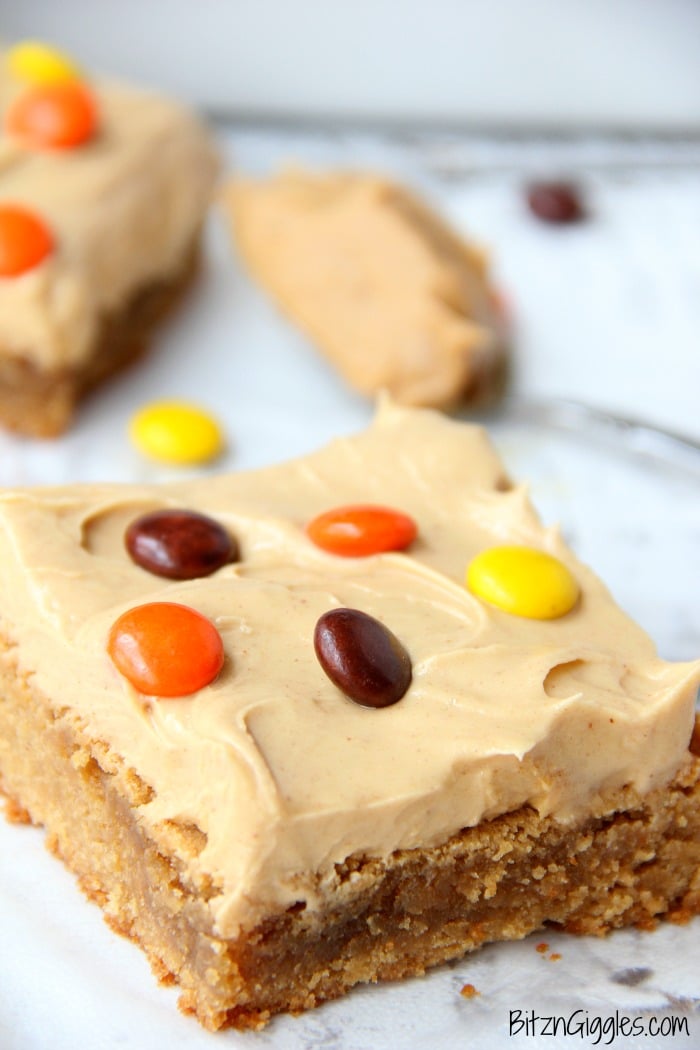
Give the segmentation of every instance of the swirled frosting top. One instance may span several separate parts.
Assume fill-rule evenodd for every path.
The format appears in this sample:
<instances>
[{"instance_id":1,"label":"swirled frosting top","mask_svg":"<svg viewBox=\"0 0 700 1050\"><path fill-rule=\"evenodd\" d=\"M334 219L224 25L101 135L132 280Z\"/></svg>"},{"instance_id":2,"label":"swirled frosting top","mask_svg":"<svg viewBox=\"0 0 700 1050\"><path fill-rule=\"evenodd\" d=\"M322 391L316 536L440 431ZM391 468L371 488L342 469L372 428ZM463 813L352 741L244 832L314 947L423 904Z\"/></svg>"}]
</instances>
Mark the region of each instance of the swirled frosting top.
<instances>
[{"instance_id":1,"label":"swirled frosting top","mask_svg":"<svg viewBox=\"0 0 700 1050\"><path fill-rule=\"evenodd\" d=\"M432 412L384 406L367 432L335 441L314 455L268 469L157 487L82 486L5 492L0 498L0 629L15 642L20 668L57 705L73 713L89 736L106 744L151 787L151 798L137 809L139 821L155 831L167 821L197 826L204 834L202 850L187 861L192 879L208 876L215 890L209 902L217 929L224 937L299 899L314 907L336 865L355 853L384 856L397 849L437 844L459 829L526 804L566 821L594 806L601 792L629 783L644 792L670 778L687 755L700 663L672 665L659 660L649 637L618 608L601 582L569 552L556 529L543 529L522 487L503 485L503 468L482 428L454 422ZM224 642L227 662L217 680L194 695L175 699L144 698L120 675L106 653L106 637L117 615L137 604L158 599L189 605L216 623ZM359 609L382 621L401 640L412 660L413 680L403 699L381 711L349 701L325 675L313 651L313 631L320 614L339 605ZM582 593L573 611L548 622L506 614L472 595L464 586L464 567L479 550L503 542L529 545L553 554L574 572ZM204 579L179 582L160 579L129 561L122 538L127 524L145 511L166 507L197 509L224 524L239 539L241 560ZM333 505L373 501L402 509L414 517L420 533L409 551L350 559L323 552L306 537L305 522Z\"/></svg>"},{"instance_id":2,"label":"swirled frosting top","mask_svg":"<svg viewBox=\"0 0 700 1050\"><path fill-rule=\"evenodd\" d=\"M182 106L155 94L114 83L90 83L98 107L98 132L92 140L73 149L36 149L1 129L4 111L23 88L6 73L0 73L0 202L28 207L52 230L56 250L38 266L14 278L0 278L0 346L4 355L20 357L43 369L77 366L89 356L103 318L123 306L138 289L176 276L205 214L218 165L205 127Z\"/></svg>"}]
</instances>

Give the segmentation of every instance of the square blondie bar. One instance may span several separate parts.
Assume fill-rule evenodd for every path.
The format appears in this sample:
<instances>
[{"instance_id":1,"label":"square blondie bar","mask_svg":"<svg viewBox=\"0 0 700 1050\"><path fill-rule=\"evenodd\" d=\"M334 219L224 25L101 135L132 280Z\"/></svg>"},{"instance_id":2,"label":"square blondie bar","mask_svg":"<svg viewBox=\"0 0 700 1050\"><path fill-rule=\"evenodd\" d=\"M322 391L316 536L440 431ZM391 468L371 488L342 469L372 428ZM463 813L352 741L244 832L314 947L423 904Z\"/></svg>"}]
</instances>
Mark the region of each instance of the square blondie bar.
<instances>
[{"instance_id":1,"label":"square blondie bar","mask_svg":"<svg viewBox=\"0 0 700 1050\"><path fill-rule=\"evenodd\" d=\"M159 978L180 984L182 1008L208 1028L262 1026L278 1011L302 1012L363 982L409 977L490 941L520 938L550 922L576 933L600 934L622 925L652 926L660 915L687 918L700 911L700 751L693 727L700 663L665 664L646 634L619 609L601 582L568 549L555 529L543 529L522 488L510 483L483 430L429 412L384 405L371 428L300 460L255 472L156 486L93 486L7 491L0 496L0 775L12 817L45 825L49 847L64 860L113 927L141 944ZM507 609L518 567L529 562L525 589Z\"/></svg>"},{"instance_id":2,"label":"square blondie bar","mask_svg":"<svg viewBox=\"0 0 700 1050\"><path fill-rule=\"evenodd\" d=\"M4 53L0 53L0 425L31 436L52 437L68 428L77 403L83 394L142 354L157 322L176 304L196 273L199 240L218 166L211 140L204 126L181 105L152 93L111 82L84 78L53 84L32 84L13 77Z\"/></svg>"},{"instance_id":3,"label":"square blondie bar","mask_svg":"<svg viewBox=\"0 0 700 1050\"><path fill-rule=\"evenodd\" d=\"M459 236L442 218L406 187L381 176L360 172L319 173L290 168L268 179L235 178L224 188L223 201L235 242L248 268L284 312L298 324L351 387L370 397L384 390L401 404L443 407L457 403L488 401L501 391L507 370L506 326L501 299L492 283L486 252Z\"/></svg>"}]
</instances>

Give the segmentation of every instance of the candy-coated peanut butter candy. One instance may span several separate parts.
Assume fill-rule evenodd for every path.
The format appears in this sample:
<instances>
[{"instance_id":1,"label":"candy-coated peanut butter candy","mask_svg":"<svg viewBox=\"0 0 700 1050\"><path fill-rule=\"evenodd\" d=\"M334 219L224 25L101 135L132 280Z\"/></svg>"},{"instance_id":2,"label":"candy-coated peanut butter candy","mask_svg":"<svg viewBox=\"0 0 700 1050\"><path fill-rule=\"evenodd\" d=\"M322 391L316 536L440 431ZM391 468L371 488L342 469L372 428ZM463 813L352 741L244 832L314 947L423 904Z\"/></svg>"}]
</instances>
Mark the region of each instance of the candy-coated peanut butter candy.
<instances>
[{"instance_id":1,"label":"candy-coated peanut butter candy","mask_svg":"<svg viewBox=\"0 0 700 1050\"><path fill-rule=\"evenodd\" d=\"M392 705L400 700L408 689L412 679L412 668L410 658L402 644L386 626L366 613L354 609L338 608L324 613L317 622L314 634L314 645L317 658L327 676L348 698L365 707L380 708Z\"/></svg>"},{"instance_id":2,"label":"candy-coated peanut butter candy","mask_svg":"<svg viewBox=\"0 0 700 1050\"><path fill-rule=\"evenodd\" d=\"M94 136L97 126L97 111L93 95L83 84L76 82L66 82L30 87L15 99L5 115L5 130L31 148L42 149L67 149L74 148L88 141Z\"/></svg>"},{"instance_id":3,"label":"candy-coated peanut butter candy","mask_svg":"<svg viewBox=\"0 0 700 1050\"><path fill-rule=\"evenodd\" d=\"M385 552L403 550L411 544L417 535L417 527L412 518L398 510L382 506L361 504L337 507L320 514L306 525L306 533L315 545L331 553L347 557L363 557Z\"/></svg>"},{"instance_id":4,"label":"candy-coated peanut butter candy","mask_svg":"<svg viewBox=\"0 0 700 1050\"><path fill-rule=\"evenodd\" d=\"M29 84L48 84L63 83L80 79L81 73L77 66L61 51L37 41L25 41L16 45L8 51L6 58L7 67L12 77Z\"/></svg>"},{"instance_id":5,"label":"candy-coated peanut butter candy","mask_svg":"<svg viewBox=\"0 0 700 1050\"><path fill-rule=\"evenodd\" d=\"M44 222L31 211L19 205L0 204L0 277L13 277L18 276L40 264L52 252L54 245L53 236Z\"/></svg>"},{"instance_id":6,"label":"candy-coated peanut butter candy","mask_svg":"<svg viewBox=\"0 0 700 1050\"><path fill-rule=\"evenodd\" d=\"M483 551L472 560L467 571L467 586L474 595L513 615L543 620L561 617L573 608L579 598L579 585L569 569L558 559L538 549L522 546L497 546Z\"/></svg>"},{"instance_id":7,"label":"candy-coated peanut butter candy","mask_svg":"<svg viewBox=\"0 0 700 1050\"><path fill-rule=\"evenodd\" d=\"M140 516L129 525L125 535L125 546L132 560L141 567L158 576L180 580L192 579L205 577L238 558L238 545L226 529L215 520L197 512L175 509L165 509Z\"/></svg>"},{"instance_id":8,"label":"candy-coated peanut butter candy","mask_svg":"<svg viewBox=\"0 0 700 1050\"><path fill-rule=\"evenodd\" d=\"M538 219L551 224L566 224L578 222L585 217L585 208L578 187L573 183L558 181L554 182L538 182L530 186L527 191L527 199L530 210Z\"/></svg>"},{"instance_id":9,"label":"candy-coated peanut butter candy","mask_svg":"<svg viewBox=\"0 0 700 1050\"><path fill-rule=\"evenodd\" d=\"M120 616L110 630L107 647L109 655L117 668L138 691L145 694L166 697L186 696L196 692L212 682L220 672L224 661L224 651L221 636L213 624L194 609L177 603L155 602L134 607Z\"/></svg>"},{"instance_id":10,"label":"candy-coated peanut butter candy","mask_svg":"<svg viewBox=\"0 0 700 1050\"><path fill-rule=\"evenodd\" d=\"M184 466L204 463L214 459L222 452L224 445L221 429L213 417L194 405L177 401L165 401L148 404L136 413L130 422L130 433L133 443L143 454L165 463Z\"/></svg>"}]
</instances>

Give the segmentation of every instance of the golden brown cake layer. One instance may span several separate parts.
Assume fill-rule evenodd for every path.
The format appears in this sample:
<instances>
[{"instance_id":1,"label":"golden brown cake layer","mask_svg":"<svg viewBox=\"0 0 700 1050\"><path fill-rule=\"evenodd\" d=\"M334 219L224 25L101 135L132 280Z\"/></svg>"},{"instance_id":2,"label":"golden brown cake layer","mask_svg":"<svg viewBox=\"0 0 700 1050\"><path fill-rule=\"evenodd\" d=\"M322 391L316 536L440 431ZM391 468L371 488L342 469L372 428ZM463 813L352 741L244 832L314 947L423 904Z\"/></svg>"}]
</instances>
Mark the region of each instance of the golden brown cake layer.
<instances>
[{"instance_id":1,"label":"golden brown cake layer","mask_svg":"<svg viewBox=\"0 0 700 1050\"><path fill-rule=\"evenodd\" d=\"M549 922L573 932L599 935L626 924L648 928L664 913L683 921L700 911L700 760L689 756L673 783L642 797L629 788L600 797L593 813L568 827L525 807L460 832L438 847L397 851L385 858L350 857L324 882L321 910L309 911L300 906L280 910L243 935L227 939L216 935L208 902L214 887L189 877L189 861L200 852L207 838L198 828L169 821L147 832L138 815L151 796L148 787L106 746L90 742L69 712L57 710L17 670L16 649L0 638L0 784L12 801L11 815L46 825L48 846L77 874L82 890L102 907L109 925L142 945L158 978L181 985L181 1009L194 1013L206 1028L262 1026L275 1012L304 1010L341 995L357 983L420 975L429 967L464 954L490 941L519 939Z\"/></svg>"},{"instance_id":2,"label":"golden brown cake layer","mask_svg":"<svg viewBox=\"0 0 700 1050\"><path fill-rule=\"evenodd\" d=\"M502 384L505 362L504 323L489 278L484 254L458 237L447 224L406 189L378 176L362 174L318 174L292 169L266 181L236 180L227 187L224 199L238 246L248 267L288 316L299 324L351 385L366 395L386 389L398 403L441 407L464 399L476 402L490 397Z\"/></svg>"}]
</instances>

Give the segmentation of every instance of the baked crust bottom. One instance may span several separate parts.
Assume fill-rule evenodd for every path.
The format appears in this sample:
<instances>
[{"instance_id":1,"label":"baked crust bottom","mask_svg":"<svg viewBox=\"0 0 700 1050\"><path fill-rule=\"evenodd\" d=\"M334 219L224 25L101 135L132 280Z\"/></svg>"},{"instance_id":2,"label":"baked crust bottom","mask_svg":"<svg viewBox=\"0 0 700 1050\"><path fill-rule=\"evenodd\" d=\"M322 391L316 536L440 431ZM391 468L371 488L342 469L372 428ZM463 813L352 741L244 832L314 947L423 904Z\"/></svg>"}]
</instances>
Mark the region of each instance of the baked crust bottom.
<instances>
[{"instance_id":1,"label":"baked crust bottom","mask_svg":"<svg viewBox=\"0 0 700 1050\"><path fill-rule=\"evenodd\" d=\"M103 318L91 353L84 363L74 367L43 370L27 359L4 355L0 345L0 426L31 437L50 438L60 435L68 428L79 400L100 383L130 365L146 352L154 328L177 305L196 275L198 267L198 236L189 247L177 272L169 278L151 283L135 292L123 308Z\"/></svg>"},{"instance_id":2,"label":"baked crust bottom","mask_svg":"<svg viewBox=\"0 0 700 1050\"><path fill-rule=\"evenodd\" d=\"M218 888L205 878L196 883L187 877L187 864L207 840L198 828L169 823L147 833L139 818L139 808L152 797L152 791L103 744L89 741L67 711L57 709L17 670L16 649L0 638L0 784L9 798L8 817L46 825L48 846L77 876L82 890L100 905L110 926L141 944L159 980L181 985L180 1007L211 1030L227 1026L259 1029L277 1012L298 1013L341 995L356 984L423 974L428 967L459 957L488 941L519 939L548 923L575 933L600 935L627 924L651 929L662 914L681 922L700 912L700 760L692 756L672 784L642 797L627 788L600 799L596 814L571 827L540 816L527 807L462 831L438 847L400 851L385 859L353 856L324 883L324 908L318 913L299 903L230 941L216 936L209 905Z\"/></svg>"}]
</instances>

